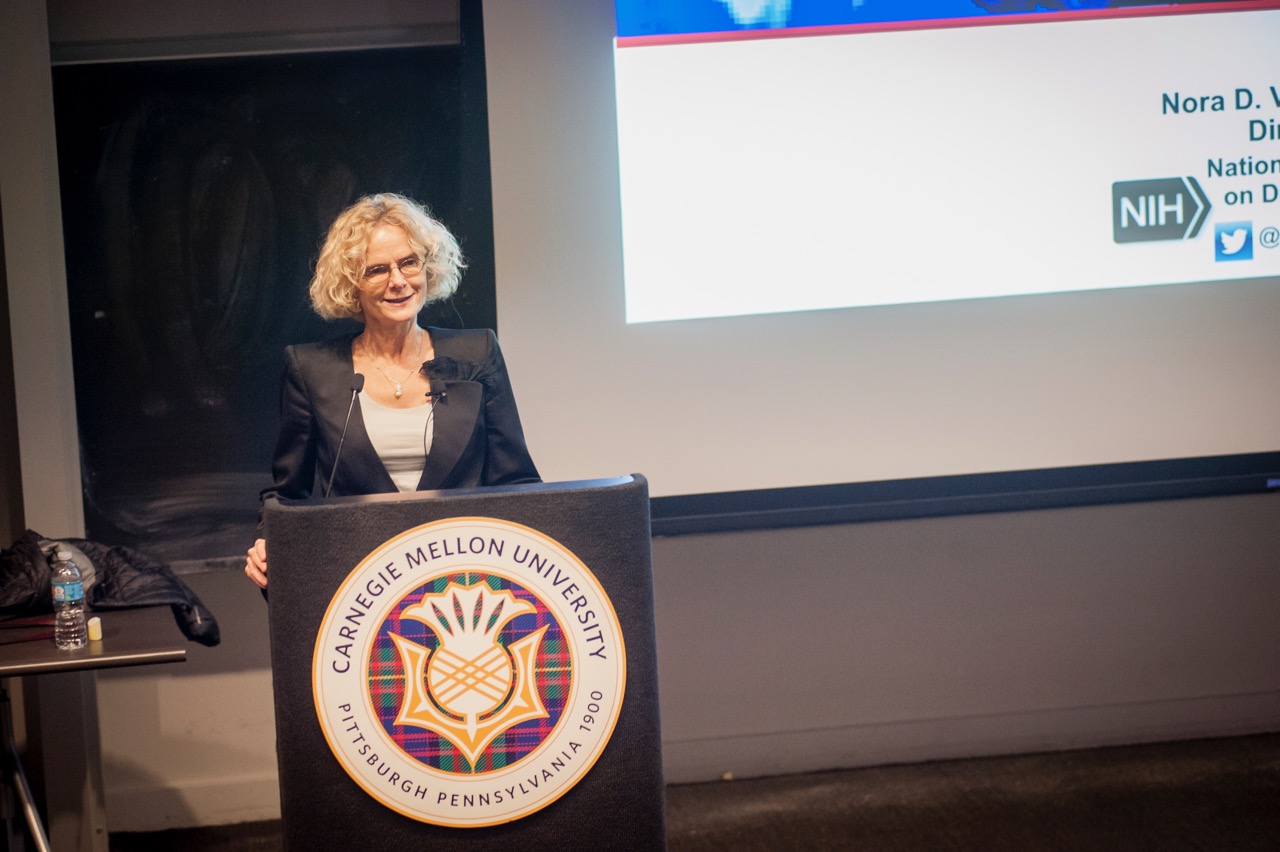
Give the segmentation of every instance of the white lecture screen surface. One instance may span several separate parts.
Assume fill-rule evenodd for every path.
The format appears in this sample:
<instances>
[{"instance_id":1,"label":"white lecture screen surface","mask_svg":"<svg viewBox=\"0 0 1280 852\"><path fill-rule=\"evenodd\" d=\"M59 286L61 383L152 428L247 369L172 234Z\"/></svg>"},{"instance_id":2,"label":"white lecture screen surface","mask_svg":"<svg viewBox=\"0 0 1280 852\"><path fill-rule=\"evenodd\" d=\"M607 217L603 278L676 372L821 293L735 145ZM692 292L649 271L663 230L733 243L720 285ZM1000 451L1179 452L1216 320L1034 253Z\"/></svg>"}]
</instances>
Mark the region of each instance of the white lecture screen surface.
<instances>
[{"instance_id":1,"label":"white lecture screen surface","mask_svg":"<svg viewBox=\"0 0 1280 852\"><path fill-rule=\"evenodd\" d=\"M1210 198L1213 220L1252 219L1280 199L1280 77L1275 47L1280 41L1280 11L932 29L620 48L615 52L627 320L639 322L1175 283L1280 273L1280 251L1258 252L1248 264L1226 263L1214 254L1214 230L1202 228L1196 238L1154 244L1113 241L1112 182L1194 175ZM1261 181L1226 176L1227 166L1254 158L1267 170ZM1167 216L1191 220L1193 206L1169 196ZM1226 205L1226 192L1252 192L1254 204Z\"/></svg>"},{"instance_id":2,"label":"white lecture screen surface","mask_svg":"<svg viewBox=\"0 0 1280 852\"><path fill-rule=\"evenodd\" d=\"M1276 450L1280 252L1269 229L1279 226L1280 11L1237 12L614 48L612 5L606 2L508 2L485 6L500 332L532 449L546 478L560 480L643 472L658 496Z\"/></svg>"}]
</instances>

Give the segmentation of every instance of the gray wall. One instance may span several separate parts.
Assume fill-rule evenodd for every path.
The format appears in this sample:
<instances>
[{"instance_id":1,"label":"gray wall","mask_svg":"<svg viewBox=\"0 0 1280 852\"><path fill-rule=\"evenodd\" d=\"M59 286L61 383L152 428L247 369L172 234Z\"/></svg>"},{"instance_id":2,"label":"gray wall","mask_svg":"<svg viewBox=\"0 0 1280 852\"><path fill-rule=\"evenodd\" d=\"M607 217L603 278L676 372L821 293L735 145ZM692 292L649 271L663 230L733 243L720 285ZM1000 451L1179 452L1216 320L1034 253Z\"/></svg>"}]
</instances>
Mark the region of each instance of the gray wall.
<instances>
[{"instance_id":1,"label":"gray wall","mask_svg":"<svg viewBox=\"0 0 1280 852\"><path fill-rule=\"evenodd\" d=\"M665 764L671 781L701 780L732 771L738 776L1271 730L1280 722L1280 571L1276 571L1280 498L1253 496L1026 512L657 540L655 550Z\"/></svg>"},{"instance_id":2,"label":"gray wall","mask_svg":"<svg viewBox=\"0 0 1280 852\"><path fill-rule=\"evenodd\" d=\"M694 781L889 763L1268 731L1280 725L1280 576L1275 557L1280 498L1248 496L658 539L654 545L664 763L669 781ZM105 673L99 679L109 822L113 830L230 822L278 815L265 609L257 593L234 570L186 577L219 617L225 641L216 650L190 646L186 665ZM297 712L312 712L309 696L298 696Z\"/></svg>"}]
</instances>

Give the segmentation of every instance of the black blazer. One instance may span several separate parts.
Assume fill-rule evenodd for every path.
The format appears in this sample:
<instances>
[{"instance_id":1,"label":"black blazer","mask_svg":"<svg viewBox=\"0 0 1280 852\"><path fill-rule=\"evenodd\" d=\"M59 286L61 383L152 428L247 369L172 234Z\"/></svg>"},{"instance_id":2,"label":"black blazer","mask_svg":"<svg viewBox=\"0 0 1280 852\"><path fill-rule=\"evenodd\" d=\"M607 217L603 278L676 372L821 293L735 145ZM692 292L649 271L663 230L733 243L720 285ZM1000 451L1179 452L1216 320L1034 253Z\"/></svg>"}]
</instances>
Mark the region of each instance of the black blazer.
<instances>
[{"instance_id":1,"label":"black blazer","mask_svg":"<svg viewBox=\"0 0 1280 852\"><path fill-rule=\"evenodd\" d=\"M417 490L470 487L541 481L526 446L506 368L495 336L491 330L454 330L429 328L436 356L422 367L429 379L443 381L444 393L435 404L433 440ZM351 351L354 334L328 341L287 347L281 394L282 423L272 465L274 484L260 495L297 499L310 497L314 486L321 496L331 473L334 477L331 496L394 493L398 491L367 435L357 398L334 474L335 456L351 402L354 372Z\"/></svg>"}]
</instances>

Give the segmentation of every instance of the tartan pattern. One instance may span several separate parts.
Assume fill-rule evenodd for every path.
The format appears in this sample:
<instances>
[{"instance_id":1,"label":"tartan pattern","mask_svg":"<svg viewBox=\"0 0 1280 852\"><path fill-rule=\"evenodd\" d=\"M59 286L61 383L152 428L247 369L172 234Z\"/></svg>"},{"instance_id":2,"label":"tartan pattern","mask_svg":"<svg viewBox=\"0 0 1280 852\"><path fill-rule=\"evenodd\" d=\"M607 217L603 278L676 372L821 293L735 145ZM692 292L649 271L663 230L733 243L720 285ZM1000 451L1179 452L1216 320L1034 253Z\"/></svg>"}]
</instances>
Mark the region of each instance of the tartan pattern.
<instances>
[{"instance_id":1,"label":"tartan pattern","mask_svg":"<svg viewBox=\"0 0 1280 852\"><path fill-rule=\"evenodd\" d=\"M570 647L561 626L552 613L535 595L516 582L483 572L465 572L438 577L408 591L392 608L371 645L368 663L368 691L376 716L389 737L411 758L431 768L459 775L476 775L510 766L532 752L550 735L561 719L571 689L573 677ZM431 731L414 726L398 726L394 722L403 701L405 674L390 634L395 633L434 652L440 645L437 635L419 620L401 617L403 610L420 602L424 595L442 593L452 581L465 586L483 582L495 591L507 590L514 596L532 605L537 611L514 618L498 634L498 644L503 648L546 625L535 668L538 693L549 716L520 723L495 738L479 757L474 768L451 741ZM502 712L506 699L492 713Z\"/></svg>"}]
</instances>

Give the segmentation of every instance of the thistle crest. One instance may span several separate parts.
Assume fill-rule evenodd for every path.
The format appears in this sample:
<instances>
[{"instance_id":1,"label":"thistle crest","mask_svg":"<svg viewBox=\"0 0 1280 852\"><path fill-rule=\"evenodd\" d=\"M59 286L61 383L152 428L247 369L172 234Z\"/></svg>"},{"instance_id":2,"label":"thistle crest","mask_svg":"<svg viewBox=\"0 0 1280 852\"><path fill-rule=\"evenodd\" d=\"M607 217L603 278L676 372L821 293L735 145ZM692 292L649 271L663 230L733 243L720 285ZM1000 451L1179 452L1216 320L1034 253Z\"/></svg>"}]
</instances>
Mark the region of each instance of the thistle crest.
<instances>
[{"instance_id":1,"label":"thistle crest","mask_svg":"<svg viewBox=\"0 0 1280 852\"><path fill-rule=\"evenodd\" d=\"M505 590L495 591L483 582L465 586L452 581L442 593L424 595L419 603L405 608L401 617L420 621L437 636L440 644L434 652L399 635L391 634L400 656L406 683L396 724L416 726L432 731L452 741L473 765L492 739L520 722L549 716L537 694L536 661L545 626L504 648L497 640L505 625L518 616L536 612L534 606Z\"/></svg>"}]
</instances>

